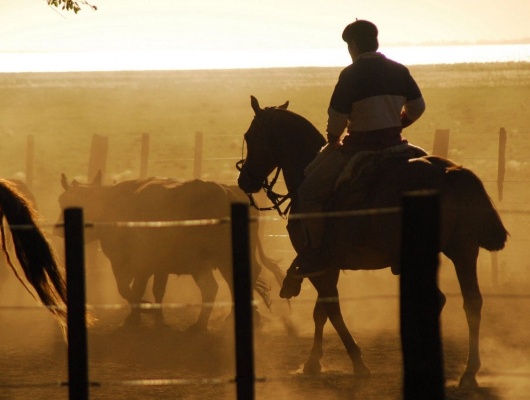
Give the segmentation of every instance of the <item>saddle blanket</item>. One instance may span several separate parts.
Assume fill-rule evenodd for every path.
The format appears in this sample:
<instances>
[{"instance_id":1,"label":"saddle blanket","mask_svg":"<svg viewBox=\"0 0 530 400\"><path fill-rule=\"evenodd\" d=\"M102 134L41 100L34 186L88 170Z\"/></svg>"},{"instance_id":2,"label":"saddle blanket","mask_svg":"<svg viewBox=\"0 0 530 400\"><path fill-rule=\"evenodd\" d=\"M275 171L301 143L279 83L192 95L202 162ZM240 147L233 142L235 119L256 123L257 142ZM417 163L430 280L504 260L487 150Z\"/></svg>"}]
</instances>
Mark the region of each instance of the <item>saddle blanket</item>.
<instances>
[{"instance_id":1,"label":"saddle blanket","mask_svg":"<svg viewBox=\"0 0 530 400\"><path fill-rule=\"evenodd\" d=\"M383 165L385 160L396 158L416 158L426 156L427 152L423 149L409 143L404 143L381 150L375 151L361 151L354 154L349 160L346 166L337 179L335 186L335 190L346 181L351 183L357 181L359 177L368 175L371 171L375 171L379 166Z\"/></svg>"}]
</instances>

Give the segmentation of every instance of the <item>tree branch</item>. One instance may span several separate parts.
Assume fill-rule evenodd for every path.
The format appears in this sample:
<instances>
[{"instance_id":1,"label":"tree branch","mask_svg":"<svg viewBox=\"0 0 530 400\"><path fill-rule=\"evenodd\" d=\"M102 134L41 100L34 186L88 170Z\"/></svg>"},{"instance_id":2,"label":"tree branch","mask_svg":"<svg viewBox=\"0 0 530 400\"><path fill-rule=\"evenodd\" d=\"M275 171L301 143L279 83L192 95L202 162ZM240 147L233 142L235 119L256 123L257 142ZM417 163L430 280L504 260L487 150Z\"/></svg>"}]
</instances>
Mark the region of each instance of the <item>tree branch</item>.
<instances>
[{"instance_id":1,"label":"tree branch","mask_svg":"<svg viewBox=\"0 0 530 400\"><path fill-rule=\"evenodd\" d=\"M48 5L55 7L60 8L67 11L72 11L76 14L81 10L83 6L88 7L95 11L98 8L85 0L46 0Z\"/></svg>"}]
</instances>

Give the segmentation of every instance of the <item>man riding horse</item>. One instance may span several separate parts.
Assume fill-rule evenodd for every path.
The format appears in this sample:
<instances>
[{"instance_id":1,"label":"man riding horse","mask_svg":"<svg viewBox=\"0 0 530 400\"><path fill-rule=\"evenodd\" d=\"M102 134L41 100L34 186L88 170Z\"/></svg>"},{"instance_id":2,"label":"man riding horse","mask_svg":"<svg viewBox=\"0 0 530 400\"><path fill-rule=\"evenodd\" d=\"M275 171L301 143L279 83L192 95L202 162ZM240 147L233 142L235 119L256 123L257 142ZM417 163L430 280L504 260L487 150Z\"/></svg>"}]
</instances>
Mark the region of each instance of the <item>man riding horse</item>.
<instances>
[{"instance_id":1,"label":"man riding horse","mask_svg":"<svg viewBox=\"0 0 530 400\"><path fill-rule=\"evenodd\" d=\"M342 71L332 95L328 111L327 136L327 144L314 161L305 170L305 179L298 189L298 207L301 214L322 212L326 201L330 199L334 191L337 180L348 164L352 156L362 151L372 152L400 146L406 146L407 142L401 135L402 129L410 125L420 117L425 109L425 103L418 86L406 67L387 58L378 51L378 29L372 22L357 19L343 30L342 38L347 44L352 63ZM304 239L304 249L299 252L290 271L291 276L300 278L316 276L323 273L323 257L321 246L324 224L324 218L306 218L301 220ZM418 148L416 156L427 155L424 151ZM348 132L340 141L346 127Z\"/></svg>"}]
</instances>

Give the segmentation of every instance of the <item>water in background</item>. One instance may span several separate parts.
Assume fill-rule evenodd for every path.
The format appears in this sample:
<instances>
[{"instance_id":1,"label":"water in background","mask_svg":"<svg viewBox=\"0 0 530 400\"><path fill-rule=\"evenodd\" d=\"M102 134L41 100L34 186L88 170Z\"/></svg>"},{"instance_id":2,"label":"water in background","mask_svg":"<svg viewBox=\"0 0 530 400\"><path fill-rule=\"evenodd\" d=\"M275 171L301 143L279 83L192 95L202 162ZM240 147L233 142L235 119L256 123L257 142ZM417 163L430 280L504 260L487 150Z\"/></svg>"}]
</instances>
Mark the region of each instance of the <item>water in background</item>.
<instances>
[{"instance_id":1,"label":"water in background","mask_svg":"<svg viewBox=\"0 0 530 400\"><path fill-rule=\"evenodd\" d=\"M213 69L292 67L338 67L348 65L351 61L345 48L338 49L282 50L259 50L240 52L205 52L197 51L191 52L105 53L51 53L36 52L30 53L0 52L0 72L57 72L80 71L117 71ZM502 62L530 62L530 44L498 45L411 46L407 47L381 47L380 51L388 57L407 65Z\"/></svg>"}]
</instances>

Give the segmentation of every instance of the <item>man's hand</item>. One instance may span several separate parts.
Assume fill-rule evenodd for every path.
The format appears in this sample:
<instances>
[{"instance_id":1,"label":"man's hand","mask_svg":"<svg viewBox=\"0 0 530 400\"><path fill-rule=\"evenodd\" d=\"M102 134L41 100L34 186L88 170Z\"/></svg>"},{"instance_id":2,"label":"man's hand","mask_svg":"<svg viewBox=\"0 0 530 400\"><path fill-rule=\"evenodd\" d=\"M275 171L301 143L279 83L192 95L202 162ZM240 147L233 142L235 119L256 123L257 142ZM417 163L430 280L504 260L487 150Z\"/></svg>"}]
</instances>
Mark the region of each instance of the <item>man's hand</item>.
<instances>
[{"instance_id":1,"label":"man's hand","mask_svg":"<svg viewBox=\"0 0 530 400\"><path fill-rule=\"evenodd\" d=\"M405 128L411 125L413 122L412 120L408 118L407 113L406 115L405 111L402 111L400 117L401 115L401 124L402 128Z\"/></svg>"}]
</instances>

